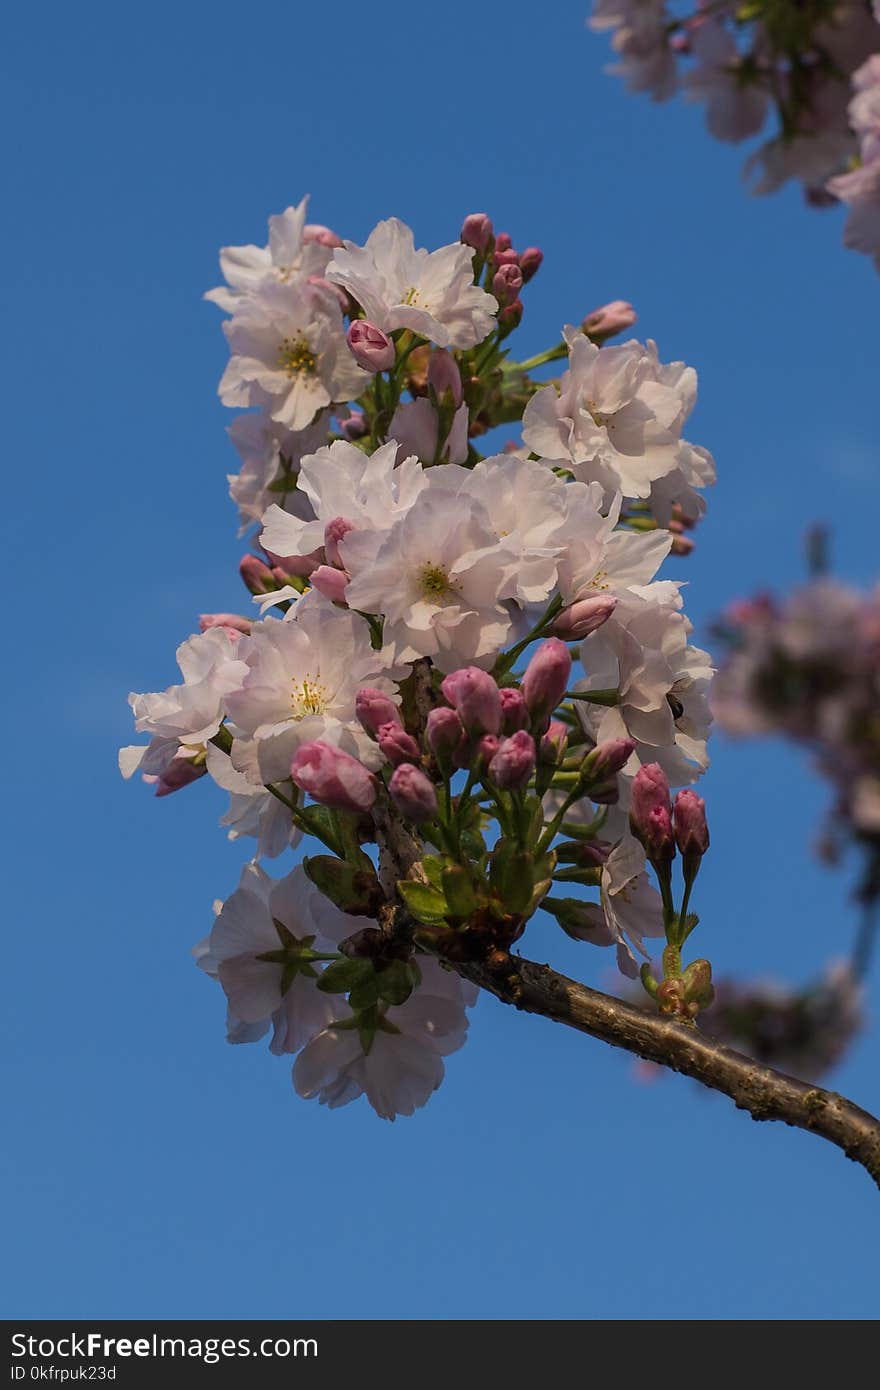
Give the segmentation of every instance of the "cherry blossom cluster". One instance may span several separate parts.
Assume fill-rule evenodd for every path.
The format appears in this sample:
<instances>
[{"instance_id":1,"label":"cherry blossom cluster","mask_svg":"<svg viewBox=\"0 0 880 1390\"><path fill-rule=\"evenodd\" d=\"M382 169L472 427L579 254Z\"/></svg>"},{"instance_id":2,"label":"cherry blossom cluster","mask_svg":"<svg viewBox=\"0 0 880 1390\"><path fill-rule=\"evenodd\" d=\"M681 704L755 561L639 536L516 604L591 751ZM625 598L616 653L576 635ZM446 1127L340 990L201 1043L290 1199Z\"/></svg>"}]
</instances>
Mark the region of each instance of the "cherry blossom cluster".
<instances>
[{"instance_id":1,"label":"cherry blossom cluster","mask_svg":"<svg viewBox=\"0 0 880 1390\"><path fill-rule=\"evenodd\" d=\"M695 7L670 5L666 0L596 0L590 24L594 30L610 31L617 61L610 70L622 76L630 90L648 93L659 102L681 90L687 99L704 103L707 128L720 141L738 142L760 135L772 121L771 135L749 158L745 169L757 193L773 192L789 180L800 181L811 206L826 206L839 199L851 207L843 238L848 246L876 256L880 250L880 93L880 36L878 3L859 0L758 0L745 4L704 0Z\"/></svg>"},{"instance_id":2,"label":"cherry blossom cluster","mask_svg":"<svg viewBox=\"0 0 880 1390\"><path fill-rule=\"evenodd\" d=\"M880 729L876 718L880 694L880 589L865 594L821 574L781 601L768 594L730 606L717 626L717 636L728 651L713 690L713 709L721 725L734 736L782 734L807 748L834 789L834 801L820 845L824 857L836 863L849 843L857 845L863 864L859 895L865 903L880 898Z\"/></svg>"},{"instance_id":3,"label":"cherry blossom cluster","mask_svg":"<svg viewBox=\"0 0 880 1390\"><path fill-rule=\"evenodd\" d=\"M411 230L395 218L379 223L362 245L306 222L306 201L270 220L268 245L227 248L220 254L225 285L207 296L223 310L230 354L219 396L239 413L229 430L243 465L229 483L243 532L259 528L240 569L255 612L206 614L177 652L181 680L164 691L130 696L136 730L149 741L121 751L122 773L140 772L161 797L207 777L229 795L228 837L253 841L252 856L195 956L226 994L229 1041L269 1039L272 1053L292 1056L296 1091L334 1107L364 1095L379 1115L392 1119L422 1106L444 1078L444 1057L462 1046L476 990L466 977L469 963L501 970L536 911L578 940L615 948L621 971L636 978L647 937L666 937L660 979L645 967L641 981L655 1007L690 1021L712 1000L709 962L682 963L681 948L697 923L688 902L708 839L703 802L690 788L707 766L711 658L692 643L678 583L656 575L668 554L687 555L715 469L709 452L683 437L698 389L693 368L661 360L654 342L607 343L635 322L631 305L615 300L565 330L559 342L523 361L512 357L511 337L524 316L522 293L543 260L536 247L521 251L481 213L465 218L458 241L433 251L416 248ZM293 850L305 836L304 855L280 879L261 865ZM682 894L677 902L672 867L680 857ZM481 449L496 429L503 442Z\"/></svg>"}]
</instances>

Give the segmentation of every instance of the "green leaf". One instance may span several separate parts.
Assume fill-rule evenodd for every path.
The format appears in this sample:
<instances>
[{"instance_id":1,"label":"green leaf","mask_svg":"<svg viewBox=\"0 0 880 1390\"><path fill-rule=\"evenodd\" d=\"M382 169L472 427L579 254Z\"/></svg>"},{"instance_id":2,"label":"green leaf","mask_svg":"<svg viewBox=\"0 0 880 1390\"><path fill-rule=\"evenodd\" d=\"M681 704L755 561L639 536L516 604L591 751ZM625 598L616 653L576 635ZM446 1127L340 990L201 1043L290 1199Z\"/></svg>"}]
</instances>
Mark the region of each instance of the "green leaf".
<instances>
[{"instance_id":1,"label":"green leaf","mask_svg":"<svg viewBox=\"0 0 880 1390\"><path fill-rule=\"evenodd\" d=\"M374 974L373 962L364 957L355 957L333 962L324 969L320 976L317 987L325 993L346 993L356 987L360 982Z\"/></svg>"},{"instance_id":2,"label":"green leaf","mask_svg":"<svg viewBox=\"0 0 880 1390\"><path fill-rule=\"evenodd\" d=\"M490 880L507 912L518 915L524 913L530 904L534 888L534 859L530 852L520 849L514 840L502 839L491 857Z\"/></svg>"},{"instance_id":3,"label":"green leaf","mask_svg":"<svg viewBox=\"0 0 880 1390\"><path fill-rule=\"evenodd\" d=\"M443 871L442 880L443 892L451 915L460 918L469 918L479 906L479 901L472 876L469 871L459 864L453 864Z\"/></svg>"},{"instance_id":4,"label":"green leaf","mask_svg":"<svg viewBox=\"0 0 880 1390\"><path fill-rule=\"evenodd\" d=\"M398 892L407 907L416 919L429 925L434 925L444 921L447 911L446 900L442 893L435 887L410 880L400 880L397 885Z\"/></svg>"}]
</instances>

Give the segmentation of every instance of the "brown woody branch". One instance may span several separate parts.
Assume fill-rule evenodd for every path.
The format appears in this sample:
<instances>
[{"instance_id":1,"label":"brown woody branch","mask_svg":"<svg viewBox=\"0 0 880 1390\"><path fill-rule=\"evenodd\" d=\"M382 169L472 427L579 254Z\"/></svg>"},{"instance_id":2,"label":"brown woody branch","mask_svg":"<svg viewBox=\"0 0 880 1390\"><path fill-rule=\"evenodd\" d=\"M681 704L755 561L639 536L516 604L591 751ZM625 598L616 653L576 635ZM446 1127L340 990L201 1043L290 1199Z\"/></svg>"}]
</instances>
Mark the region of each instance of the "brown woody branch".
<instances>
[{"instance_id":1,"label":"brown woody branch","mask_svg":"<svg viewBox=\"0 0 880 1390\"><path fill-rule=\"evenodd\" d=\"M456 963L454 968L463 976L516 1008L557 1021L648 1060L679 1072L729 1096L739 1108L748 1111L754 1120L778 1120L821 1136L842 1149L848 1158L862 1165L880 1187L880 1120L838 1094L800 1081L709 1039L695 1028L650 1013L574 981L547 966L510 956L502 969L494 970L482 962Z\"/></svg>"}]
</instances>

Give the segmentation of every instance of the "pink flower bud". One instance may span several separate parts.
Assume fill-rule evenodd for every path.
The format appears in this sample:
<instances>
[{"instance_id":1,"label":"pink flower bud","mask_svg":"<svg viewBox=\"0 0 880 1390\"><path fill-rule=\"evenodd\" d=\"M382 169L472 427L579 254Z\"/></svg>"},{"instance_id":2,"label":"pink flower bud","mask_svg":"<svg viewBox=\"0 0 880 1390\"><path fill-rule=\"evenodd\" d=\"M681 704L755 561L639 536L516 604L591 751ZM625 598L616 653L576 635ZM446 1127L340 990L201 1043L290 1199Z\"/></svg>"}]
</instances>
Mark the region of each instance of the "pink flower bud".
<instances>
[{"instance_id":1,"label":"pink flower bud","mask_svg":"<svg viewBox=\"0 0 880 1390\"><path fill-rule=\"evenodd\" d=\"M325 527L324 536L324 550L327 563L333 566L341 568L345 565L339 553L339 543L347 534L356 529L354 522L342 516L338 516L330 520Z\"/></svg>"},{"instance_id":2,"label":"pink flower bud","mask_svg":"<svg viewBox=\"0 0 880 1390\"><path fill-rule=\"evenodd\" d=\"M536 762L534 740L526 730L522 729L501 741L497 751L489 762L488 773L493 783L502 790L520 789L526 786L534 770Z\"/></svg>"},{"instance_id":3,"label":"pink flower bud","mask_svg":"<svg viewBox=\"0 0 880 1390\"><path fill-rule=\"evenodd\" d=\"M291 577L300 578L307 578L320 563L320 552L314 552L308 555L298 555L285 557L277 555L267 550L266 553L273 562L273 575L282 583L287 583Z\"/></svg>"},{"instance_id":4,"label":"pink flower bud","mask_svg":"<svg viewBox=\"0 0 880 1390\"><path fill-rule=\"evenodd\" d=\"M207 767L204 761L196 763L193 758L182 753L177 753L158 777L145 775L143 780L155 785L155 796L162 797L177 792L206 774Z\"/></svg>"},{"instance_id":5,"label":"pink flower bud","mask_svg":"<svg viewBox=\"0 0 880 1390\"><path fill-rule=\"evenodd\" d=\"M625 301L614 301L593 311L583 320L582 330L593 342L600 343L632 326L636 321L637 315L632 305Z\"/></svg>"},{"instance_id":6,"label":"pink flower bud","mask_svg":"<svg viewBox=\"0 0 880 1390\"><path fill-rule=\"evenodd\" d=\"M501 266L495 274L492 281L492 293L502 306L515 300L523 283L522 272L517 264L507 264Z\"/></svg>"},{"instance_id":7,"label":"pink flower bud","mask_svg":"<svg viewBox=\"0 0 880 1390\"><path fill-rule=\"evenodd\" d=\"M358 365L365 370L372 373L387 371L393 366L396 360L396 350L394 342L380 329L366 320L354 320L349 327L347 337L349 346Z\"/></svg>"},{"instance_id":8,"label":"pink flower bud","mask_svg":"<svg viewBox=\"0 0 880 1390\"><path fill-rule=\"evenodd\" d=\"M519 266L519 255L513 248L505 250L497 251L493 252L492 261L494 266L499 267L506 265L515 265Z\"/></svg>"},{"instance_id":9,"label":"pink flower bud","mask_svg":"<svg viewBox=\"0 0 880 1390\"><path fill-rule=\"evenodd\" d=\"M455 710L444 707L438 707L429 712L426 723L426 739L429 747L440 763L448 762L465 739L464 728Z\"/></svg>"},{"instance_id":10,"label":"pink flower bud","mask_svg":"<svg viewBox=\"0 0 880 1390\"><path fill-rule=\"evenodd\" d=\"M509 735L527 727L529 720L528 711L521 691L514 687L504 687L499 690L502 710L502 718L501 729L504 734Z\"/></svg>"},{"instance_id":11,"label":"pink flower bud","mask_svg":"<svg viewBox=\"0 0 880 1390\"><path fill-rule=\"evenodd\" d=\"M521 324L524 311L524 305L520 299L516 298L513 302L503 307L499 315L499 322L505 333L510 333Z\"/></svg>"},{"instance_id":12,"label":"pink flower bud","mask_svg":"<svg viewBox=\"0 0 880 1390\"><path fill-rule=\"evenodd\" d=\"M566 750L569 734L568 727L561 721L551 720L547 730L540 740L539 752L541 764L554 766L561 762Z\"/></svg>"},{"instance_id":13,"label":"pink flower bud","mask_svg":"<svg viewBox=\"0 0 880 1390\"><path fill-rule=\"evenodd\" d=\"M583 762L583 774L588 783L590 798L597 804L615 804L619 799L620 791L618 777L630 758L636 747L635 740L628 738L616 738L604 742L596 746Z\"/></svg>"},{"instance_id":14,"label":"pink flower bud","mask_svg":"<svg viewBox=\"0 0 880 1390\"><path fill-rule=\"evenodd\" d=\"M275 589L276 585L271 572L267 565L256 556L251 554L246 554L240 562L239 571L242 579L249 591L255 595L268 593Z\"/></svg>"},{"instance_id":15,"label":"pink flower bud","mask_svg":"<svg viewBox=\"0 0 880 1390\"><path fill-rule=\"evenodd\" d=\"M345 289L321 276L311 275L308 279L308 283L311 287L336 301L342 313L347 314L351 312L353 308Z\"/></svg>"},{"instance_id":16,"label":"pink flower bud","mask_svg":"<svg viewBox=\"0 0 880 1390\"><path fill-rule=\"evenodd\" d=\"M199 628L203 632L215 627L222 627L235 634L250 634L252 626L252 620L236 614L226 613L200 614L199 621Z\"/></svg>"},{"instance_id":17,"label":"pink flower bud","mask_svg":"<svg viewBox=\"0 0 880 1390\"><path fill-rule=\"evenodd\" d=\"M560 637L567 641L580 640L599 628L613 613L617 605L616 596L603 594L577 601L561 612L553 624L553 631Z\"/></svg>"},{"instance_id":18,"label":"pink flower bud","mask_svg":"<svg viewBox=\"0 0 880 1390\"><path fill-rule=\"evenodd\" d=\"M642 843L650 860L656 864L669 864L674 856L675 850L672 825L672 811L668 781L665 774L658 763L643 765L634 778L631 792L630 825L633 833Z\"/></svg>"},{"instance_id":19,"label":"pink flower bud","mask_svg":"<svg viewBox=\"0 0 880 1390\"><path fill-rule=\"evenodd\" d=\"M344 604L346 600L345 596L349 581L349 575L343 570L327 565L322 565L315 568L310 575L310 583L316 590L335 603Z\"/></svg>"},{"instance_id":20,"label":"pink flower bud","mask_svg":"<svg viewBox=\"0 0 880 1390\"><path fill-rule=\"evenodd\" d=\"M682 535L675 535L673 539L670 551L671 555L679 557L685 557L689 555L693 552L696 543L692 538Z\"/></svg>"},{"instance_id":21,"label":"pink flower bud","mask_svg":"<svg viewBox=\"0 0 880 1390\"><path fill-rule=\"evenodd\" d=\"M398 707L386 693L372 687L362 687L357 691L355 701L355 713L358 720L367 733L378 738L379 730L385 726L396 725L403 727Z\"/></svg>"},{"instance_id":22,"label":"pink flower bud","mask_svg":"<svg viewBox=\"0 0 880 1390\"><path fill-rule=\"evenodd\" d=\"M378 732L378 742L381 752L392 765L396 766L404 762L418 761L420 754L419 746L414 738L403 729L398 720L397 722L390 722L381 726Z\"/></svg>"},{"instance_id":23,"label":"pink flower bud","mask_svg":"<svg viewBox=\"0 0 880 1390\"><path fill-rule=\"evenodd\" d=\"M557 638L550 638L540 644L529 663L521 683L521 690L531 718L532 726L538 733L545 730L553 713L561 701L567 689L572 665L572 660L566 644Z\"/></svg>"},{"instance_id":24,"label":"pink flower bud","mask_svg":"<svg viewBox=\"0 0 880 1390\"><path fill-rule=\"evenodd\" d=\"M493 225L488 215L484 213L473 213L465 217L460 234L460 241L480 252L485 252L492 239L493 233Z\"/></svg>"},{"instance_id":25,"label":"pink flower bud","mask_svg":"<svg viewBox=\"0 0 880 1390\"><path fill-rule=\"evenodd\" d=\"M507 233L499 233L495 239L495 251L506 251L512 248L512 237Z\"/></svg>"},{"instance_id":26,"label":"pink flower bud","mask_svg":"<svg viewBox=\"0 0 880 1390\"><path fill-rule=\"evenodd\" d=\"M454 707L468 735L478 735L484 733L497 734L501 726L501 699L498 687L491 675L476 667L465 667L447 675L441 685L442 695Z\"/></svg>"},{"instance_id":27,"label":"pink flower bud","mask_svg":"<svg viewBox=\"0 0 880 1390\"><path fill-rule=\"evenodd\" d=\"M343 242L331 229L321 224L306 224L303 229L303 240L304 244L316 243L328 248L335 249L341 247Z\"/></svg>"},{"instance_id":28,"label":"pink flower bud","mask_svg":"<svg viewBox=\"0 0 880 1390\"><path fill-rule=\"evenodd\" d=\"M347 418L339 422L340 433L346 440L353 442L365 436L368 432L367 421L362 411L352 411Z\"/></svg>"},{"instance_id":29,"label":"pink flower bud","mask_svg":"<svg viewBox=\"0 0 880 1390\"><path fill-rule=\"evenodd\" d=\"M430 780L422 770L410 763L402 763L393 773L388 785L389 794L395 805L404 817L418 824L432 818L437 813L437 800L435 788Z\"/></svg>"},{"instance_id":30,"label":"pink flower bud","mask_svg":"<svg viewBox=\"0 0 880 1390\"><path fill-rule=\"evenodd\" d=\"M456 408L462 403L462 384L458 366L453 356L444 349L438 349L431 353L428 366L428 383L440 400L448 391Z\"/></svg>"},{"instance_id":31,"label":"pink flower bud","mask_svg":"<svg viewBox=\"0 0 880 1390\"><path fill-rule=\"evenodd\" d=\"M496 735L486 734L479 739L475 748L470 756L459 749L460 766L465 767L473 766L478 773L485 773L500 747L500 740Z\"/></svg>"},{"instance_id":32,"label":"pink flower bud","mask_svg":"<svg viewBox=\"0 0 880 1390\"><path fill-rule=\"evenodd\" d=\"M544 259L543 253L539 248L529 247L520 255L519 262L524 284L530 281L538 271Z\"/></svg>"},{"instance_id":33,"label":"pink flower bud","mask_svg":"<svg viewBox=\"0 0 880 1390\"><path fill-rule=\"evenodd\" d=\"M692 790L686 789L677 793L674 802L674 827L676 843L684 859L699 859L709 848L709 835L706 818L704 800Z\"/></svg>"},{"instance_id":34,"label":"pink flower bud","mask_svg":"<svg viewBox=\"0 0 880 1390\"><path fill-rule=\"evenodd\" d=\"M577 863L581 867L600 867L607 862L613 847L610 842L599 840L590 840L579 843Z\"/></svg>"},{"instance_id":35,"label":"pink flower bud","mask_svg":"<svg viewBox=\"0 0 880 1390\"><path fill-rule=\"evenodd\" d=\"M361 812L369 810L375 802L377 791L377 780L358 760L325 741L319 740L305 743L296 751L291 764L291 777L296 785L311 795L314 800L333 809L346 811Z\"/></svg>"}]
</instances>

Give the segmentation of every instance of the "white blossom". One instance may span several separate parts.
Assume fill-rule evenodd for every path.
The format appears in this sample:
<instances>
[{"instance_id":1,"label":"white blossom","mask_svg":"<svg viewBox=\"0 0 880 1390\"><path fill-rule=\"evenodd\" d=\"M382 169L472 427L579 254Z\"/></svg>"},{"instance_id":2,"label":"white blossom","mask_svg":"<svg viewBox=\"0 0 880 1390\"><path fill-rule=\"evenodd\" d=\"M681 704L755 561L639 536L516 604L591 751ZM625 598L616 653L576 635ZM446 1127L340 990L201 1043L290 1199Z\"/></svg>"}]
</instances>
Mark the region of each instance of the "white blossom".
<instances>
[{"instance_id":1,"label":"white blossom","mask_svg":"<svg viewBox=\"0 0 880 1390\"><path fill-rule=\"evenodd\" d=\"M270 504L277 504L281 510L303 518L312 515L307 498L297 487L298 471L303 458L313 453L326 443L330 424L329 411L320 412L312 424L297 432L288 431L263 410L243 413L234 420L228 432L242 460L240 473L228 475L230 497L239 509L240 524L239 535L244 534L254 522L259 522ZM277 485L284 482L290 484L282 492Z\"/></svg>"},{"instance_id":2,"label":"white blossom","mask_svg":"<svg viewBox=\"0 0 880 1390\"><path fill-rule=\"evenodd\" d=\"M205 298L233 314L243 299L267 283L296 284L306 282L312 277L323 277L334 248L326 237L319 235L327 229L309 227L305 222L309 200L307 195L299 204L269 218L269 243L264 247L249 245L222 248L220 255L221 270L229 288L220 287L206 293Z\"/></svg>"},{"instance_id":3,"label":"white blossom","mask_svg":"<svg viewBox=\"0 0 880 1390\"><path fill-rule=\"evenodd\" d=\"M470 348L483 341L496 325L497 301L473 282L473 250L457 242L432 252L415 248L412 230L394 217L378 224L362 248L348 240L335 252L326 272L326 279L343 287L362 308L367 319L386 333L405 327L441 347Z\"/></svg>"}]
</instances>

